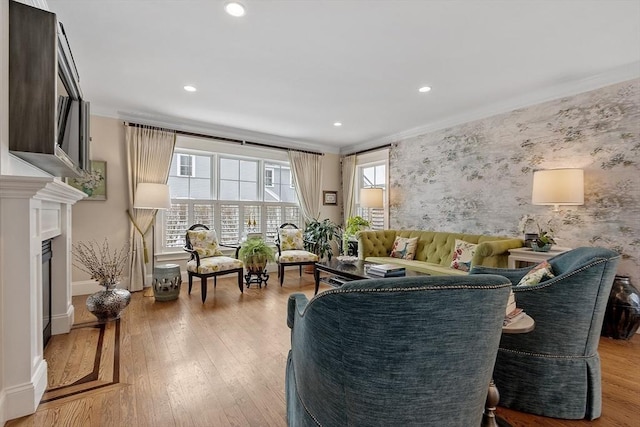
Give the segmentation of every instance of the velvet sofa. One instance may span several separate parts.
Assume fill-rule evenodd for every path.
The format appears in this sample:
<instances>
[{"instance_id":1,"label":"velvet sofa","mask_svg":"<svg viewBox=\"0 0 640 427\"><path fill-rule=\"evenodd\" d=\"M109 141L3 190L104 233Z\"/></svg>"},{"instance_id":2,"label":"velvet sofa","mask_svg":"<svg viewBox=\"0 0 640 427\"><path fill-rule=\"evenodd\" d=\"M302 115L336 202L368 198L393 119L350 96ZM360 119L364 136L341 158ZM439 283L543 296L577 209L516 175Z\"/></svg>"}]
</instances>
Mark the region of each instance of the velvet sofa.
<instances>
[{"instance_id":1,"label":"velvet sofa","mask_svg":"<svg viewBox=\"0 0 640 427\"><path fill-rule=\"evenodd\" d=\"M434 275L465 275L469 272L450 268L456 239L471 243L478 244L470 265L507 268L508 250L521 247L525 244L522 239L496 236L413 230L390 230L361 231L356 234L358 241L358 257L363 260L380 264L392 263L400 265L408 269ZM414 259L410 260L395 258L390 256L396 237L412 238L419 237Z\"/></svg>"}]
</instances>

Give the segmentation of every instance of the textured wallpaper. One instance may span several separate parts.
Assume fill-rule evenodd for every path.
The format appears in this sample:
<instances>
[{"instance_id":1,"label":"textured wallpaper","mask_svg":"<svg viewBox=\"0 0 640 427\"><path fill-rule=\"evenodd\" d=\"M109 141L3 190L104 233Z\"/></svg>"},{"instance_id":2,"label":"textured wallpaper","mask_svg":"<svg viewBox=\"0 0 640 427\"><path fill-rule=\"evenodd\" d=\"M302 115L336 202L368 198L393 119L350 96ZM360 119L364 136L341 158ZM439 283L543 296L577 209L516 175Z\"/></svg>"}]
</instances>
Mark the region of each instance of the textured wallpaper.
<instances>
[{"instance_id":1,"label":"textured wallpaper","mask_svg":"<svg viewBox=\"0 0 640 427\"><path fill-rule=\"evenodd\" d=\"M640 78L585 93L536 105L400 141L393 145L390 154L390 228L418 229L515 236L520 236L519 223L524 215L533 215L542 226L550 222L560 247L603 246L620 252L624 257L617 272L630 275L635 286L640 287ZM534 169L583 168L585 173L585 204L569 211L566 206L559 212L553 212L550 206L531 205L532 178Z\"/></svg>"}]
</instances>

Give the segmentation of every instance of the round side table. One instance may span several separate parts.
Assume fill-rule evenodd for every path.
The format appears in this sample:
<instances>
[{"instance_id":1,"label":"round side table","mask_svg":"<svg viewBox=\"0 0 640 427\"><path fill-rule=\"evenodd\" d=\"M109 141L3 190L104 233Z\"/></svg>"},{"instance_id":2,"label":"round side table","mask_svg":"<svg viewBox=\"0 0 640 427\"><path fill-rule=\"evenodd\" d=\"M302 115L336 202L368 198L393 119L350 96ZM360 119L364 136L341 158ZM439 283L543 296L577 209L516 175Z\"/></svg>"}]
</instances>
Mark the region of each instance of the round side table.
<instances>
[{"instance_id":1,"label":"round side table","mask_svg":"<svg viewBox=\"0 0 640 427\"><path fill-rule=\"evenodd\" d=\"M168 301L177 299L179 295L182 282L180 268L178 264L166 264L162 265L158 265L154 267L153 286L154 296L156 301Z\"/></svg>"}]
</instances>

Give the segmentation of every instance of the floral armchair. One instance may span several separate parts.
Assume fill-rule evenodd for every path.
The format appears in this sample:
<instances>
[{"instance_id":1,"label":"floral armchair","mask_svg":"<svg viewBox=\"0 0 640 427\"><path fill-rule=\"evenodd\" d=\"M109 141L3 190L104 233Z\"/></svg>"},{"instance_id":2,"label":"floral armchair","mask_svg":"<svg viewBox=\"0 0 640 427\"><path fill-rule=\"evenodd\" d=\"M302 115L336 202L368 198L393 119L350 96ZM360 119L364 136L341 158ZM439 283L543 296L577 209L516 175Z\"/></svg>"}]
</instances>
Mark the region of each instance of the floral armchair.
<instances>
[{"instance_id":1,"label":"floral armchair","mask_svg":"<svg viewBox=\"0 0 640 427\"><path fill-rule=\"evenodd\" d=\"M207 294L207 281L208 277L214 277L214 287L215 289L217 276L236 273L238 277L238 285L241 292L243 292L243 270L244 266L242 261L238 259L238 255L239 247L218 244L217 236L215 231L202 224L195 224L188 229L186 233L184 250L190 254L190 258L187 263L188 281L188 292L191 293L194 276L201 278L201 292L202 302L205 302ZM236 249L235 258L224 256L219 247L228 247Z\"/></svg>"},{"instance_id":2,"label":"floral armchair","mask_svg":"<svg viewBox=\"0 0 640 427\"><path fill-rule=\"evenodd\" d=\"M281 287L283 285L284 277L284 267L298 265L300 270L300 275L302 275L302 265L314 265L318 260L318 256L311 252L304 250L304 244L303 231L293 224L289 223L285 223L280 226L275 244L278 250L277 260L278 268L278 275Z\"/></svg>"}]
</instances>

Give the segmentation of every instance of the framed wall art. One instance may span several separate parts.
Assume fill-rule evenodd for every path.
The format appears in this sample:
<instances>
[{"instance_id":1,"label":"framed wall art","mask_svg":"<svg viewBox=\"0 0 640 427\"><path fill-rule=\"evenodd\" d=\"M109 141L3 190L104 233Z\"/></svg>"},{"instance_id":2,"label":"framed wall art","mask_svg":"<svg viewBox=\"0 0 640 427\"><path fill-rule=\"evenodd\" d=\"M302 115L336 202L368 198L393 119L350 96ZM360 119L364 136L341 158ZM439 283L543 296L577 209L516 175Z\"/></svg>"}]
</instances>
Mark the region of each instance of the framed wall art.
<instances>
[{"instance_id":1,"label":"framed wall art","mask_svg":"<svg viewBox=\"0 0 640 427\"><path fill-rule=\"evenodd\" d=\"M82 200L101 200L103 201L107 199L107 189L106 185L107 181L107 176L106 161L96 161L92 160L90 163L90 171L84 173L82 177L78 178L72 178L68 179L68 184L84 192L88 197Z\"/></svg>"},{"instance_id":2,"label":"framed wall art","mask_svg":"<svg viewBox=\"0 0 640 427\"><path fill-rule=\"evenodd\" d=\"M337 205L337 191L323 191L323 205Z\"/></svg>"}]
</instances>

